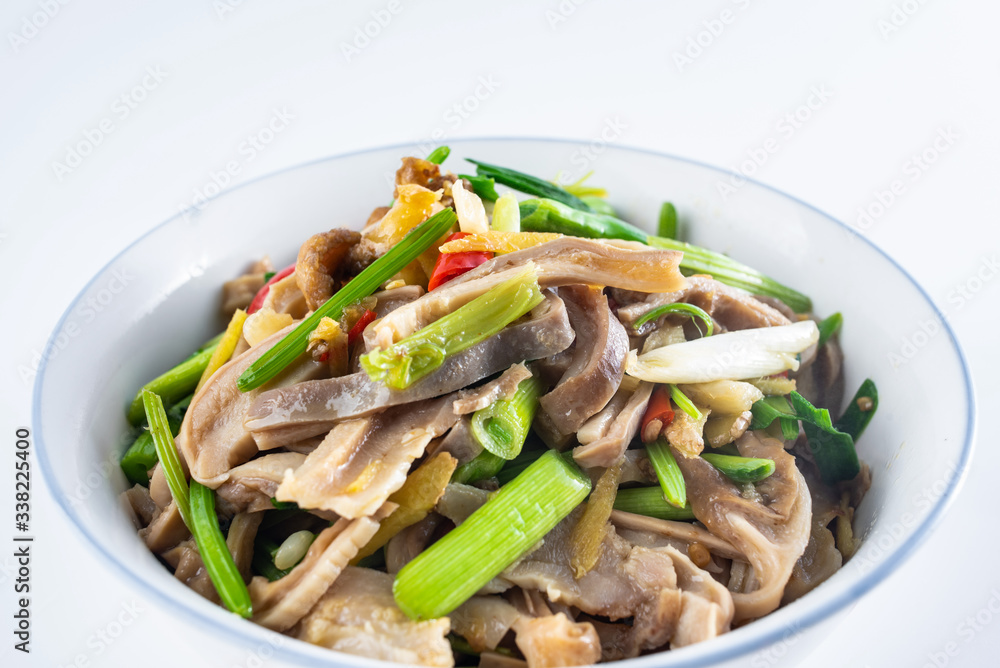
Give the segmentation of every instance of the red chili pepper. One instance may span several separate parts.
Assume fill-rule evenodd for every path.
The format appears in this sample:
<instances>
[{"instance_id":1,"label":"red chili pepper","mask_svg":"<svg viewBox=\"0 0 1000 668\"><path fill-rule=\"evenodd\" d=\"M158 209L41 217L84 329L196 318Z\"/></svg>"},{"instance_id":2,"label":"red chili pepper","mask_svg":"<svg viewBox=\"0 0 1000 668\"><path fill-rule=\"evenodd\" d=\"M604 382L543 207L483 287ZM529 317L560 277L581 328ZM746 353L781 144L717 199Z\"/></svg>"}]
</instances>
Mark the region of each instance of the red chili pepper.
<instances>
[{"instance_id":1,"label":"red chili pepper","mask_svg":"<svg viewBox=\"0 0 1000 668\"><path fill-rule=\"evenodd\" d=\"M295 264L293 264L273 275L257 293L254 297L247 309L247 315L253 314L261 308L269 292L271 285L285 278L294 272L295 268Z\"/></svg>"},{"instance_id":2,"label":"red chili pepper","mask_svg":"<svg viewBox=\"0 0 1000 668\"><path fill-rule=\"evenodd\" d=\"M668 392L665 385L657 385L653 391L641 422L641 437L643 442L654 442L662 432L673 421L674 415Z\"/></svg>"},{"instance_id":3,"label":"red chili pepper","mask_svg":"<svg viewBox=\"0 0 1000 668\"><path fill-rule=\"evenodd\" d=\"M366 309L365 313L363 314L351 329L348 334L348 345L353 344L363 333L365 329L370 323L376 319L376 314L373 310Z\"/></svg>"},{"instance_id":4,"label":"red chili pepper","mask_svg":"<svg viewBox=\"0 0 1000 668\"><path fill-rule=\"evenodd\" d=\"M467 252L445 253L440 254L436 262L429 281L428 290L432 290L454 278L476 267L493 258L493 253L482 251L465 251ZM469 236L469 233L457 232L448 237L447 241L451 241Z\"/></svg>"}]
</instances>

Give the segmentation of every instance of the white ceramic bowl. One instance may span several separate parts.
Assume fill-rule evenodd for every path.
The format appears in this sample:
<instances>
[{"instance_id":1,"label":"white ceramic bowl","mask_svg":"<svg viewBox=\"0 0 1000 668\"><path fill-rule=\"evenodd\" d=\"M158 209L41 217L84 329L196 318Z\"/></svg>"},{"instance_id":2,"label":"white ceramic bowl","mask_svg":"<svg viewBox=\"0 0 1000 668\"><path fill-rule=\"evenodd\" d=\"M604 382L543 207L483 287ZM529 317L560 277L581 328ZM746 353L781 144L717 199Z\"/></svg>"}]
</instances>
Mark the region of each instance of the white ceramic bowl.
<instances>
[{"instance_id":1,"label":"white ceramic bowl","mask_svg":"<svg viewBox=\"0 0 1000 668\"><path fill-rule=\"evenodd\" d=\"M832 625L832 620L899 566L928 534L959 489L973 450L974 400L968 369L953 332L921 287L887 255L822 212L765 186L750 181L724 196L719 183L732 184L729 172L644 150L607 146L590 168L624 218L652 229L661 200L670 199L678 207L688 241L728 253L812 297L818 314L843 313L848 393L870 376L880 388L881 408L859 444L860 455L873 470L873 486L856 515L856 529L865 539L860 551L841 571L809 595L763 619L708 643L628 661L628 666L763 666L805 655ZM223 327L217 316L220 283L240 273L250 260L269 253L279 267L293 260L300 243L314 232L337 226L360 226L374 206L388 201L393 172L410 147L397 146L329 158L269 176L223 194L201 207L165 222L127 248L93 278L67 310L50 341L35 384L33 421L41 467L58 503L98 552L147 596L163 601L192 623L215 631L243 648L266 646L276 635L213 606L175 580L138 539L118 501L127 484L117 464L126 430L124 407L141 384L180 359ZM457 172L470 169L460 158L472 157L546 176L581 168L581 145L572 142L530 139L454 140L448 167ZM288 640L275 649L275 659L287 665L383 665Z\"/></svg>"}]
</instances>

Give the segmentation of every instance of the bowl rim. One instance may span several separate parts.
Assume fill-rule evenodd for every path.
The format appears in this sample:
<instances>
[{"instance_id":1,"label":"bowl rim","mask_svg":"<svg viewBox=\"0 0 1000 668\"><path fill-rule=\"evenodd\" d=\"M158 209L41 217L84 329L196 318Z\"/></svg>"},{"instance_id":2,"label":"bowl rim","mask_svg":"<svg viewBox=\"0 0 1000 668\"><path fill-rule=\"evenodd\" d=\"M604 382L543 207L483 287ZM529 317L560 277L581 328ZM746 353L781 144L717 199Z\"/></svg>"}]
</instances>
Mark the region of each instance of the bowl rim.
<instances>
[{"instance_id":1,"label":"bowl rim","mask_svg":"<svg viewBox=\"0 0 1000 668\"><path fill-rule=\"evenodd\" d=\"M648 155L713 171L724 177L737 176L749 183L778 195L825 218L874 250L907 279L929 306L942 325L961 365L967 408L965 430L960 458L946 489L919 526L875 567L810 611L804 611L793 622L794 632L800 633L849 606L878 585L908 559L938 525L967 478L974 449L977 412L974 386L968 360L947 318L920 283L896 260L867 237L819 208L770 185L709 163L652 149L617 143L607 146L609 150ZM257 646L264 627L243 623L234 624L219 615L227 612L188 604L184 596L176 596L142 578L139 572L107 549L81 518L58 482L45 443L40 406L51 351L57 344L58 335L83 296L106 271L146 238L189 213L181 211L149 229L117 253L81 288L60 317L43 350L32 393L32 428L40 468L51 496L92 548L126 577L144 595L149 595L183 614L185 621L198 627L205 623L224 630L229 640L248 650ZM789 625L781 625L771 629L735 638L729 645L688 657L671 651L674 666L705 666L742 657L788 638ZM364 148L320 158L280 169L224 190L206 200L206 204L268 179L317 165L381 151L414 149L420 143L412 141ZM352 661L374 666L388 664L311 646L303 642L272 643L273 658L305 665L314 665L318 657L315 651L330 652L331 666L349 656ZM542 144L581 145L589 140L583 139L522 136L455 137L445 142L448 146L477 142L530 142ZM637 658L645 665L646 660L663 654Z\"/></svg>"}]
</instances>

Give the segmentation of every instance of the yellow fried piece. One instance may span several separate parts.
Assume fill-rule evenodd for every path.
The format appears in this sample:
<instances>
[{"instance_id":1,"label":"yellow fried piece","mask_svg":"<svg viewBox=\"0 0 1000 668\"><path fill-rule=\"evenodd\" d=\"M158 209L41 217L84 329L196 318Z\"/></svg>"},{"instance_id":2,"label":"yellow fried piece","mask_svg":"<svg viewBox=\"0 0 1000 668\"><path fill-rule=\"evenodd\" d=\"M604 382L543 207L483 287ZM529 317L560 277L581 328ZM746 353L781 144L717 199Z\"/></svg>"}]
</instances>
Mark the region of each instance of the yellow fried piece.
<instances>
[{"instance_id":1,"label":"yellow fried piece","mask_svg":"<svg viewBox=\"0 0 1000 668\"><path fill-rule=\"evenodd\" d=\"M389 501L398 504L398 508L382 522L376 534L358 553L351 563L355 564L363 558L372 554L385 545L394 536L404 529L424 519L434 507L443 494L457 466L457 460L446 452L441 452L426 461L408 476L402 487L389 497Z\"/></svg>"},{"instance_id":2,"label":"yellow fried piece","mask_svg":"<svg viewBox=\"0 0 1000 668\"><path fill-rule=\"evenodd\" d=\"M574 527L570 537L571 549L570 565L576 578L580 579L595 567L601 556L603 544L608 530L608 521L613 508L622 471L622 462L605 470L601 475L587 503L583 513Z\"/></svg>"},{"instance_id":3,"label":"yellow fried piece","mask_svg":"<svg viewBox=\"0 0 1000 668\"><path fill-rule=\"evenodd\" d=\"M212 355L197 385L195 392L201 389L211 376L230 359L240 339L247 314L243 309L236 309L224 334Z\"/></svg>"},{"instance_id":4,"label":"yellow fried piece","mask_svg":"<svg viewBox=\"0 0 1000 668\"><path fill-rule=\"evenodd\" d=\"M405 184L397 187L398 194L396 200L391 208L380 221L377 226L368 236L373 241L390 245L394 245L403 239L407 233L434 213L435 205L440 201L442 191L432 191L416 184Z\"/></svg>"},{"instance_id":5,"label":"yellow fried piece","mask_svg":"<svg viewBox=\"0 0 1000 668\"><path fill-rule=\"evenodd\" d=\"M563 235L551 233L521 232L504 232L492 230L486 233L475 233L463 238L448 242L439 248L441 253L448 253L474 251L484 251L502 254L527 249L559 238Z\"/></svg>"}]
</instances>

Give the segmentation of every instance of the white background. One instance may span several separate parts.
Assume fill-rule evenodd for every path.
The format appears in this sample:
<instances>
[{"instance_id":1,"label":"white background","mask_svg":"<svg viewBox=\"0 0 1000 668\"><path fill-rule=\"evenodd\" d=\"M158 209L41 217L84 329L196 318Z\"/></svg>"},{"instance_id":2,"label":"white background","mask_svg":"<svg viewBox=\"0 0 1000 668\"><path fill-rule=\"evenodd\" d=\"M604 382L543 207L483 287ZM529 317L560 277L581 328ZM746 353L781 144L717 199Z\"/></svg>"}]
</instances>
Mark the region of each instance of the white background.
<instances>
[{"instance_id":1,"label":"white background","mask_svg":"<svg viewBox=\"0 0 1000 668\"><path fill-rule=\"evenodd\" d=\"M0 451L12 462L15 427L29 424L33 364L62 311L88 279L127 244L204 193L232 160L240 167L229 186L315 158L388 143L438 144L432 133L447 137L506 135L566 137L588 143L600 137L740 169L857 227L909 269L941 306L965 346L978 386L982 436L968 483L941 526L913 559L859 604L808 661L808 666L995 666L1000 649L1000 576L997 572L996 494L1000 457L989 426L998 403L996 325L1000 131L997 126L1000 4L967 0L848 0L836 3L723 0L694 3L566 1L489 3L176 1L164 3L15 1L0 10L0 259L1 275ZM12 650L13 562L8 547L0 548L0 653L3 666L246 666L252 651L207 636L153 606L103 566L50 501L36 465L33 495L33 638L30 658ZM243 142L266 127L276 110L293 118L252 157ZM11 470L1 465L0 526L12 518ZM374 12L392 19L365 41L356 37ZM879 194L898 180L894 201L880 209ZM934 161L919 168L913 158L925 153ZM67 155L82 144L80 160Z\"/></svg>"}]
</instances>

